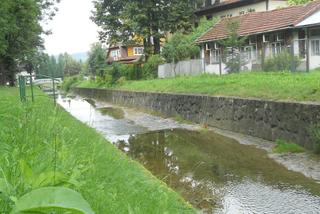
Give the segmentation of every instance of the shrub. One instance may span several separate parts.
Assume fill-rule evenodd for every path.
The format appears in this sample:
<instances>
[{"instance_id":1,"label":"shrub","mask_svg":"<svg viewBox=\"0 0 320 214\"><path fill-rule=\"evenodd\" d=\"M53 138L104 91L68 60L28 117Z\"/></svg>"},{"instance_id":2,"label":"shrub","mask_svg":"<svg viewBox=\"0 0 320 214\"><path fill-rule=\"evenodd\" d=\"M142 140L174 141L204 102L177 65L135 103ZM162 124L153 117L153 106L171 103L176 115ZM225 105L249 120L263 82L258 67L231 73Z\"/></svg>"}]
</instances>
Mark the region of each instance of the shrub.
<instances>
[{"instance_id":1,"label":"shrub","mask_svg":"<svg viewBox=\"0 0 320 214\"><path fill-rule=\"evenodd\" d=\"M196 40L198 38L204 33L217 23L218 19L216 18L209 20L205 19L200 20L197 27L192 29L188 34L183 34L182 32L178 32L172 35L172 36L167 43L163 46L162 55L163 57L168 63L181 61L182 60L186 60L191 58L198 57L200 53L200 48L194 43Z\"/></svg>"},{"instance_id":2,"label":"shrub","mask_svg":"<svg viewBox=\"0 0 320 214\"><path fill-rule=\"evenodd\" d=\"M121 77L125 77L128 80L135 80L140 79L140 77L141 75L139 70L137 70L137 67L141 65L137 64L129 65L121 64L120 69Z\"/></svg>"},{"instance_id":3,"label":"shrub","mask_svg":"<svg viewBox=\"0 0 320 214\"><path fill-rule=\"evenodd\" d=\"M244 45L247 38L245 37L240 37L238 34L238 30L240 26L240 22L238 21L229 21L227 24L227 28L229 35L228 39L221 40L218 42L221 46L226 47L227 47L224 55L222 61L226 64L226 68L229 74L230 73L236 73L240 72L241 68L241 67L244 63L244 61L241 57L239 50L239 46L240 47Z\"/></svg>"},{"instance_id":4,"label":"shrub","mask_svg":"<svg viewBox=\"0 0 320 214\"><path fill-rule=\"evenodd\" d=\"M120 85L121 86L122 84L123 86L126 81L126 77L123 76L121 77L117 80L117 85Z\"/></svg>"},{"instance_id":5,"label":"shrub","mask_svg":"<svg viewBox=\"0 0 320 214\"><path fill-rule=\"evenodd\" d=\"M74 86L76 86L82 79L83 81L83 77L81 76L72 76L64 78L64 80L61 86L62 89L67 92Z\"/></svg>"},{"instance_id":6,"label":"shrub","mask_svg":"<svg viewBox=\"0 0 320 214\"><path fill-rule=\"evenodd\" d=\"M286 51L283 51L283 52L273 57L267 58L264 63L263 68L264 71L287 71L292 70L292 65L296 67L295 68L300 64L300 61L298 57L294 56L294 57Z\"/></svg>"},{"instance_id":7,"label":"shrub","mask_svg":"<svg viewBox=\"0 0 320 214\"><path fill-rule=\"evenodd\" d=\"M189 40L188 36L185 35L181 33L175 33L170 39L163 47L162 55L168 63L181 61L184 60L189 59L200 54L200 48L192 42Z\"/></svg>"},{"instance_id":8,"label":"shrub","mask_svg":"<svg viewBox=\"0 0 320 214\"><path fill-rule=\"evenodd\" d=\"M143 72L143 78L146 79L150 79L157 78L158 76L158 66L164 62L163 58L159 55L152 55L144 65L142 70Z\"/></svg>"}]
</instances>

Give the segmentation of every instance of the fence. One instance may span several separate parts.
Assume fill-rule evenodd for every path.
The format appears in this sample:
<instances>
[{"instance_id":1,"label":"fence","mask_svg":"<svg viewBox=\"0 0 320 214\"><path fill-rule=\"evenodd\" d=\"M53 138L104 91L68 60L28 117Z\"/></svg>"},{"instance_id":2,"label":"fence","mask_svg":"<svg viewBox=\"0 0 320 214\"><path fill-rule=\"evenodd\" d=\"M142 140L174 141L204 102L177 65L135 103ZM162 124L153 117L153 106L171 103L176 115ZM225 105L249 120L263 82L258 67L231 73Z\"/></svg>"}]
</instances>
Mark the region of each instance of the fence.
<instances>
[{"instance_id":1,"label":"fence","mask_svg":"<svg viewBox=\"0 0 320 214\"><path fill-rule=\"evenodd\" d=\"M171 63L158 66L158 74L159 78L171 77L185 75L198 75L203 73L216 74L220 75L224 74L251 71L282 71L303 72L320 67L320 40L314 39L307 40L305 39L292 40L288 45L283 42L261 43L258 48L258 44L244 46L240 48L229 48L222 50L219 49L206 51L203 59L199 59L179 62L175 64Z\"/></svg>"}]
</instances>

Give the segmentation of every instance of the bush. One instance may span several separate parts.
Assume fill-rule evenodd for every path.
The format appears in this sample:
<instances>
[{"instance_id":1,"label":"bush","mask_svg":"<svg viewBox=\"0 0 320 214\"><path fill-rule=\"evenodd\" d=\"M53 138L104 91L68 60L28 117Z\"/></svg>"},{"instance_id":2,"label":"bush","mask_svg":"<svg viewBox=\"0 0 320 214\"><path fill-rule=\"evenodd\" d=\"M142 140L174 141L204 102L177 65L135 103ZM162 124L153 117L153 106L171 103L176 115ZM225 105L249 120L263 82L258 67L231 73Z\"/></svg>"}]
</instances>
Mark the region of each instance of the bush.
<instances>
[{"instance_id":1,"label":"bush","mask_svg":"<svg viewBox=\"0 0 320 214\"><path fill-rule=\"evenodd\" d=\"M175 62L175 63L179 61L186 60L199 55L200 53L200 48L191 41L189 40L188 36L178 32L173 35L170 39L163 47L162 55L168 63Z\"/></svg>"},{"instance_id":2,"label":"bush","mask_svg":"<svg viewBox=\"0 0 320 214\"><path fill-rule=\"evenodd\" d=\"M123 76L121 77L117 80L117 85L120 85L121 86L122 84L123 86L126 81L126 77Z\"/></svg>"},{"instance_id":3,"label":"bush","mask_svg":"<svg viewBox=\"0 0 320 214\"><path fill-rule=\"evenodd\" d=\"M266 59L263 66L263 70L266 71L287 71L292 70L292 62L295 67L295 68L299 66L300 62L299 58L295 56L293 58L287 51L283 51L283 52L273 57Z\"/></svg>"},{"instance_id":4,"label":"bush","mask_svg":"<svg viewBox=\"0 0 320 214\"><path fill-rule=\"evenodd\" d=\"M96 79L96 84L97 82L98 86L106 85L110 86L112 81L112 76L108 74L104 73L104 74L101 78L99 75Z\"/></svg>"},{"instance_id":5,"label":"bush","mask_svg":"<svg viewBox=\"0 0 320 214\"><path fill-rule=\"evenodd\" d=\"M191 59L192 58L199 57L200 53L200 49L195 43L196 40L219 21L217 20L219 19L215 18L210 20L206 20L205 18L200 20L197 27L192 29L188 34L183 34L182 32L178 32L172 35L168 42L167 41L163 47L162 54L163 57L168 63Z\"/></svg>"},{"instance_id":6,"label":"bush","mask_svg":"<svg viewBox=\"0 0 320 214\"><path fill-rule=\"evenodd\" d=\"M241 66L244 65L244 62L241 57L239 53L234 53L230 52L232 53L228 53L223 56L222 61L226 64L226 68L229 74L230 73L239 73L241 69Z\"/></svg>"},{"instance_id":7,"label":"bush","mask_svg":"<svg viewBox=\"0 0 320 214\"><path fill-rule=\"evenodd\" d=\"M83 77L81 76L72 76L64 78L64 81L63 81L61 86L62 90L66 91L67 92L73 87L77 85L82 79L83 81Z\"/></svg>"},{"instance_id":8,"label":"bush","mask_svg":"<svg viewBox=\"0 0 320 214\"><path fill-rule=\"evenodd\" d=\"M143 79L150 79L157 78L158 76L158 66L163 63L164 63L164 61L160 55L152 55L144 65L142 70L143 72L142 77L143 75Z\"/></svg>"},{"instance_id":9,"label":"bush","mask_svg":"<svg viewBox=\"0 0 320 214\"><path fill-rule=\"evenodd\" d=\"M135 64L131 65L122 64L121 63L120 68L121 77L125 77L128 80L135 80L140 79L141 75L140 73L141 73L140 69L139 68L140 65L139 64Z\"/></svg>"}]
</instances>

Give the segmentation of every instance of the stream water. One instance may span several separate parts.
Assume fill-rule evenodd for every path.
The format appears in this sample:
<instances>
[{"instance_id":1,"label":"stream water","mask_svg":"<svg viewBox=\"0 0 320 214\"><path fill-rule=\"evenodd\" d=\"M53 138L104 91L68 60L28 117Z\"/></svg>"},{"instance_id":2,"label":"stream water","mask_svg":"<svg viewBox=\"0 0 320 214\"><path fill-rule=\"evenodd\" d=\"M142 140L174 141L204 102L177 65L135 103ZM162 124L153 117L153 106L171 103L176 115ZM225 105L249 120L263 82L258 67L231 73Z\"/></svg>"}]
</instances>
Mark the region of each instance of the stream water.
<instances>
[{"instance_id":1,"label":"stream water","mask_svg":"<svg viewBox=\"0 0 320 214\"><path fill-rule=\"evenodd\" d=\"M234 140L210 131L198 131L180 128L173 129L170 127L152 128L153 117L146 118L151 125L147 127L128 119L125 110L121 108L116 108L111 105L97 104L93 101L78 97L70 98L59 96L58 103L76 118L94 128L101 133L111 142L128 155L142 164L156 176L181 195L195 207L204 213L238 213L249 214L257 213L274 214L305 213L312 214L320 213L320 184L313 180L299 173L288 170L268 157L266 152L253 146L242 145Z\"/></svg>"}]
</instances>

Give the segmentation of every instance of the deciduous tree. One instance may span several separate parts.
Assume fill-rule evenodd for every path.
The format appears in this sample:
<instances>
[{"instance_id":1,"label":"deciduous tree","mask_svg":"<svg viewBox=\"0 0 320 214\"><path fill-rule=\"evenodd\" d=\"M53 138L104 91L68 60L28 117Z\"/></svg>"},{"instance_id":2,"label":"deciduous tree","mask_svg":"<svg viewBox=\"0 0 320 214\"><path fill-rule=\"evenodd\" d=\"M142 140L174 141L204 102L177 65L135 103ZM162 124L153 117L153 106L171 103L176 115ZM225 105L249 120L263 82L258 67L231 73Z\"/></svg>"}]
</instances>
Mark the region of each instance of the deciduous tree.
<instances>
[{"instance_id":1,"label":"deciduous tree","mask_svg":"<svg viewBox=\"0 0 320 214\"><path fill-rule=\"evenodd\" d=\"M88 59L88 69L89 73L95 76L97 75L102 76L104 71L106 67L106 50L102 47L101 43L96 43L92 45L89 53L88 54L89 58Z\"/></svg>"},{"instance_id":2,"label":"deciduous tree","mask_svg":"<svg viewBox=\"0 0 320 214\"><path fill-rule=\"evenodd\" d=\"M54 14L54 3L59 1L57 0L21 0L17 1L7 0L1 0L0 3L0 77L0 84L4 84L8 82L13 86L15 79L15 74L20 67L27 64L30 69L32 64L32 60L35 56L39 48L42 48L42 43L41 34L45 33L39 21L51 19Z\"/></svg>"},{"instance_id":3,"label":"deciduous tree","mask_svg":"<svg viewBox=\"0 0 320 214\"><path fill-rule=\"evenodd\" d=\"M176 32L177 30L188 31L192 28L193 25L194 11L197 0L187 0L183 1L179 0L147 0L143 1L139 0L130 0L126 1L116 0L95 0L95 10L92 18L96 24L102 28L100 35L100 39L109 43L120 42L124 42L128 41L136 36L143 38L145 50L148 54L158 54L160 51L160 42L161 38L164 38L167 32Z\"/></svg>"}]
</instances>

